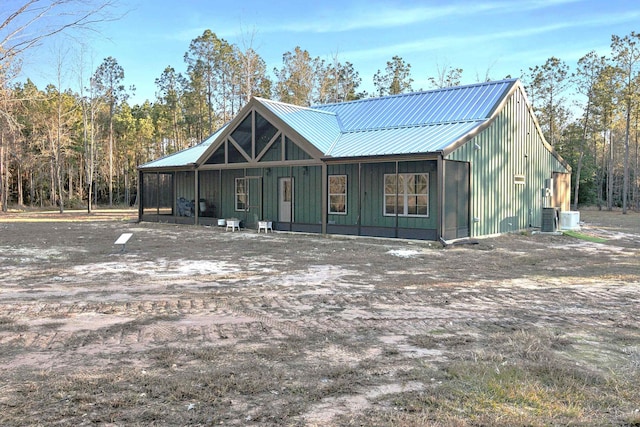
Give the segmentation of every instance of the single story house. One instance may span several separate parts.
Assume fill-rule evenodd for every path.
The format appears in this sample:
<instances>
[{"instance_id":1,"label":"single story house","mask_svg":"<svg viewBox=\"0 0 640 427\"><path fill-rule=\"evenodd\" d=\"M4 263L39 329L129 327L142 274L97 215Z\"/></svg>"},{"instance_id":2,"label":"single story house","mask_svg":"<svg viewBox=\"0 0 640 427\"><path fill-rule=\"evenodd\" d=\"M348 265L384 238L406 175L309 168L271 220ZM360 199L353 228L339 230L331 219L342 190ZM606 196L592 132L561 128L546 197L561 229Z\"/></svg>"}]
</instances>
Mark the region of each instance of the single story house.
<instances>
[{"instance_id":1,"label":"single story house","mask_svg":"<svg viewBox=\"0 0 640 427\"><path fill-rule=\"evenodd\" d=\"M255 227L258 221L272 221L274 229L315 233L406 238L432 240L485 236L541 226L544 206L569 210L570 167L545 140L519 79L509 79L469 85L310 107L304 107L253 97L236 116L199 145L139 166L139 220L192 224L216 225L219 219L237 218L248 228Z\"/></svg>"}]
</instances>

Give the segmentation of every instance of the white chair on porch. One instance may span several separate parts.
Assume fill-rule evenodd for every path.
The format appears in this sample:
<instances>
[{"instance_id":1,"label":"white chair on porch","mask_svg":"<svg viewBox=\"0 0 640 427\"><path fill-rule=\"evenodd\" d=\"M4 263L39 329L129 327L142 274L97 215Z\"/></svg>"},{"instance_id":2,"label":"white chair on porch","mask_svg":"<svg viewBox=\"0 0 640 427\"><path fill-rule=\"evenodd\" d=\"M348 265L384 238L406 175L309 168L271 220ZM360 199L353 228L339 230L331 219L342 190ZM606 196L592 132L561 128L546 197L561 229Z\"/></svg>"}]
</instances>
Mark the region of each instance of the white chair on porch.
<instances>
[{"instance_id":1,"label":"white chair on porch","mask_svg":"<svg viewBox=\"0 0 640 427\"><path fill-rule=\"evenodd\" d=\"M272 232L273 232L272 223L272 221L268 221L266 220L264 221L258 221L258 232L259 234L261 230L264 230L265 234L270 230Z\"/></svg>"}]
</instances>

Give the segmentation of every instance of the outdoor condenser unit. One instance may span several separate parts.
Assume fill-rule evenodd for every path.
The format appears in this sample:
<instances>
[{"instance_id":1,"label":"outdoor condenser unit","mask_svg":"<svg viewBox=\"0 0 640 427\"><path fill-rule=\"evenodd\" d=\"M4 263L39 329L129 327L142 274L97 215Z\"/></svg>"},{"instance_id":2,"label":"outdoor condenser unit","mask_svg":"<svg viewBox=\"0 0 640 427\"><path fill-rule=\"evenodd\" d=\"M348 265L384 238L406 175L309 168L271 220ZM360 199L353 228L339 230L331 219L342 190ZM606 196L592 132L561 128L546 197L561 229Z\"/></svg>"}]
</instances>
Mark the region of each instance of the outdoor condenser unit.
<instances>
[{"instance_id":1,"label":"outdoor condenser unit","mask_svg":"<svg viewBox=\"0 0 640 427\"><path fill-rule=\"evenodd\" d=\"M559 221L559 216L560 208L551 207L553 208L544 207L546 208L542 208L542 219L541 232L554 232L558 231Z\"/></svg>"}]
</instances>

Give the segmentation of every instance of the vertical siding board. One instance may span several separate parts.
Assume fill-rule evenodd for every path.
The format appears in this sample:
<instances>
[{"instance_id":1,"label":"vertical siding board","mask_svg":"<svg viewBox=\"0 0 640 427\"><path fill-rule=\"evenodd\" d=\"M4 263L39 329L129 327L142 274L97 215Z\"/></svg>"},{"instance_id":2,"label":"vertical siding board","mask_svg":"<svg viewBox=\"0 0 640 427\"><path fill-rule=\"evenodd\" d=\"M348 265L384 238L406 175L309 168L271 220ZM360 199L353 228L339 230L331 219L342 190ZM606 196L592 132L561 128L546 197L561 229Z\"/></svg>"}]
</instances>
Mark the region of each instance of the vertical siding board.
<instances>
[{"instance_id":1,"label":"vertical siding board","mask_svg":"<svg viewBox=\"0 0 640 427\"><path fill-rule=\"evenodd\" d=\"M389 217L384 217L384 173L394 173L394 163L375 163L373 164L363 164L363 171L362 226L390 227L394 225L394 221L389 221Z\"/></svg>"},{"instance_id":2,"label":"vertical siding board","mask_svg":"<svg viewBox=\"0 0 640 427\"><path fill-rule=\"evenodd\" d=\"M218 217L220 214L218 192L219 184L218 180L219 176L219 172L217 171L208 170L199 172L199 176L200 198L205 200L207 206L213 206Z\"/></svg>"},{"instance_id":3,"label":"vertical siding board","mask_svg":"<svg viewBox=\"0 0 640 427\"><path fill-rule=\"evenodd\" d=\"M176 173L175 177L176 181L176 198L182 197L188 200L193 200L195 197L195 173L188 171L181 171Z\"/></svg>"},{"instance_id":4,"label":"vertical siding board","mask_svg":"<svg viewBox=\"0 0 640 427\"><path fill-rule=\"evenodd\" d=\"M394 228L396 220L395 216L384 216L384 174L395 174L395 163L387 162L383 163L371 163L362 165L361 212L361 225L365 227L381 227ZM436 213L437 199L437 180L435 162L431 161L416 161L412 162L399 162L399 173L429 173L429 217L398 217L398 226L402 228L431 229L436 228L437 217ZM349 176L353 175L353 189L357 184L357 176L358 172L357 165L352 165ZM357 210L357 199L353 199L353 209ZM357 216L352 216L353 224L356 224Z\"/></svg>"},{"instance_id":5,"label":"vertical siding board","mask_svg":"<svg viewBox=\"0 0 640 427\"><path fill-rule=\"evenodd\" d=\"M472 220L475 216L481 221L472 223L472 235L490 235L527 227L529 223L529 209L531 209L531 223L535 226L539 226L541 221L541 191L545 179L550 177L553 171L565 171L564 167L546 148L541 137L538 133L521 91L517 90L490 126L464 145L449 155L447 159L471 162ZM524 174L527 182L523 187L515 186L513 177L517 174ZM481 147L478 151L473 148L476 143Z\"/></svg>"},{"instance_id":6,"label":"vertical siding board","mask_svg":"<svg viewBox=\"0 0 640 427\"><path fill-rule=\"evenodd\" d=\"M353 226L357 225L358 213L358 199L359 195L358 180L358 164L340 164L338 165L330 165L328 168L328 175L346 175L347 179L347 211L346 215L342 214L328 214L329 221L333 224L340 225L349 225Z\"/></svg>"}]
</instances>

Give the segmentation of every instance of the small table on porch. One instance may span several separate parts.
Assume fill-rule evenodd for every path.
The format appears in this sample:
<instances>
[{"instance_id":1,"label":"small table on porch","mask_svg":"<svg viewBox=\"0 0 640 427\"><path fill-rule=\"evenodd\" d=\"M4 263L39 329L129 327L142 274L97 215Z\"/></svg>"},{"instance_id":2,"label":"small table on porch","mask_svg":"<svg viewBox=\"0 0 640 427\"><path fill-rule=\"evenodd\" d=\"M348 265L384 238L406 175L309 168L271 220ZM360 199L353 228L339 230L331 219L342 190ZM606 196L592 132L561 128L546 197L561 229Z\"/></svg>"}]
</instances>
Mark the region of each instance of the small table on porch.
<instances>
[{"instance_id":1,"label":"small table on porch","mask_svg":"<svg viewBox=\"0 0 640 427\"><path fill-rule=\"evenodd\" d=\"M236 228L237 229L239 230L240 226L240 220L238 219L226 219L226 228L227 232L231 227L231 231L234 232Z\"/></svg>"}]
</instances>

